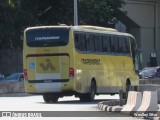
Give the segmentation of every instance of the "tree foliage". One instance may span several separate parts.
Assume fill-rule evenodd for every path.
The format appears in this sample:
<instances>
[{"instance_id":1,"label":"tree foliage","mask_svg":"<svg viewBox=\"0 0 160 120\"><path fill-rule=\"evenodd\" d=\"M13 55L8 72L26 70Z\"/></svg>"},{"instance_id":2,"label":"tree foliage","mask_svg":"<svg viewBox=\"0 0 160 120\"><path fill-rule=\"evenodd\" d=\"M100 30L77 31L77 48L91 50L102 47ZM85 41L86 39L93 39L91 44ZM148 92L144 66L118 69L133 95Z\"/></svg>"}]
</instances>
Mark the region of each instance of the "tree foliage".
<instances>
[{"instance_id":1,"label":"tree foliage","mask_svg":"<svg viewBox=\"0 0 160 120\"><path fill-rule=\"evenodd\" d=\"M0 48L22 49L23 37L23 33L24 29L31 26L44 25L57 25L62 23L65 24L69 25L73 25L73 0L19 0L1 0L0 3ZM113 27L115 23L118 18L118 14L121 10L122 7L124 3L123 0L79 0L78 3L79 24L84 24L101 26L105 26Z\"/></svg>"},{"instance_id":2,"label":"tree foliage","mask_svg":"<svg viewBox=\"0 0 160 120\"><path fill-rule=\"evenodd\" d=\"M79 5L79 16L80 24L89 24L99 26L109 27L113 27L116 22L118 18L118 15L121 10L120 10L124 4L123 0L81 0L80 4Z\"/></svg>"}]
</instances>

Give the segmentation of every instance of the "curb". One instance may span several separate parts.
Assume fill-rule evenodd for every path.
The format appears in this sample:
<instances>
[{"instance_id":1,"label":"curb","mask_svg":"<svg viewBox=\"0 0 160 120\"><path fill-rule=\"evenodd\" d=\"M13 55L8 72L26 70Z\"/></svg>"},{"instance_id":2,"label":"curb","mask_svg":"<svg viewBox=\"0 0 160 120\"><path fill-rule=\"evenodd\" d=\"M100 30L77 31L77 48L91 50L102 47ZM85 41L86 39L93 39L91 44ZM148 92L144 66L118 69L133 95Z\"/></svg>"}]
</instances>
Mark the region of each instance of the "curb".
<instances>
[{"instance_id":1,"label":"curb","mask_svg":"<svg viewBox=\"0 0 160 120\"><path fill-rule=\"evenodd\" d=\"M121 106L120 105L120 101L118 100L114 100L110 101L103 101L97 104L99 105L97 106L98 108L99 109L103 111L112 112L121 112L121 111L123 107ZM125 104L125 100L123 100L122 102L123 106Z\"/></svg>"},{"instance_id":2,"label":"curb","mask_svg":"<svg viewBox=\"0 0 160 120\"><path fill-rule=\"evenodd\" d=\"M100 104L98 106L100 110L110 112L121 112L121 111L123 107L116 105L118 106L111 106Z\"/></svg>"},{"instance_id":3,"label":"curb","mask_svg":"<svg viewBox=\"0 0 160 120\"><path fill-rule=\"evenodd\" d=\"M102 111L109 112L113 112L117 113L118 111L118 113L127 114L128 111L126 111L126 113L121 111L125 105L126 103L126 101L124 100L121 101L123 103L121 107L120 105L120 101L119 100L113 100L111 101L103 101L98 103L97 108ZM144 117L142 113L142 116L138 116L134 115L134 112L138 114L137 111L132 111L130 112L132 113L128 114L131 118L132 117L139 119L147 119L156 120L160 120L160 107L159 110L153 112L158 115L156 116L152 116ZM148 111L144 111L144 115L145 113L146 112Z\"/></svg>"},{"instance_id":4,"label":"curb","mask_svg":"<svg viewBox=\"0 0 160 120\"><path fill-rule=\"evenodd\" d=\"M33 96L33 95L23 92L19 92L21 93L0 93L0 97L20 97L29 96Z\"/></svg>"},{"instance_id":5,"label":"curb","mask_svg":"<svg viewBox=\"0 0 160 120\"><path fill-rule=\"evenodd\" d=\"M132 115L134 114L129 114L128 113L128 112L125 113L124 111L124 113L120 111L122 110L124 106L117 105L113 106L107 105L106 103L113 104L118 101L116 101L116 99L115 101L105 101L98 103L97 107L98 107L99 110L107 112L112 112L124 114L127 114L130 116L131 117L133 117L139 119L143 119L146 117L140 117L136 116L138 117L134 116ZM160 120L160 117L158 116L154 116L156 117L149 117L145 119L157 120ZM159 113L156 114L159 115ZM159 111L160 113L160 108Z\"/></svg>"}]
</instances>

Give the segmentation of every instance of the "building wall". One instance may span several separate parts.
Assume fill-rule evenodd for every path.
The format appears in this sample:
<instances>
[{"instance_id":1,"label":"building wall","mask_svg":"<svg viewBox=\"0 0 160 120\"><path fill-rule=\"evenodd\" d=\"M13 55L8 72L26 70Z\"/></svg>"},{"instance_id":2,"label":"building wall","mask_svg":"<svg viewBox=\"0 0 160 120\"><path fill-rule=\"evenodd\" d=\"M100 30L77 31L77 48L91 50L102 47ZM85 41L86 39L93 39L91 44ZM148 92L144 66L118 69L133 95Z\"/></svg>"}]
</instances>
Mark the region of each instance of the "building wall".
<instances>
[{"instance_id":1,"label":"building wall","mask_svg":"<svg viewBox=\"0 0 160 120\"><path fill-rule=\"evenodd\" d=\"M138 44L138 47L142 50L143 58L143 62L142 67L149 66L150 66L150 54L154 52L157 53L157 62L159 66L160 64L160 25L160 3L158 3L158 0L124 0L126 1L126 5L124 6L124 10L127 11L127 16L139 26L140 27L129 25L128 26L128 32L132 34L136 39ZM158 7L157 11L156 9L156 4ZM156 28L159 29L156 33ZM157 23L159 27L156 27ZM157 33L157 38L156 36ZM156 14L157 12L157 16Z\"/></svg>"},{"instance_id":2,"label":"building wall","mask_svg":"<svg viewBox=\"0 0 160 120\"><path fill-rule=\"evenodd\" d=\"M158 0L158 35L157 42L158 40L157 45L157 57L158 65L160 65L160 1Z\"/></svg>"}]
</instances>

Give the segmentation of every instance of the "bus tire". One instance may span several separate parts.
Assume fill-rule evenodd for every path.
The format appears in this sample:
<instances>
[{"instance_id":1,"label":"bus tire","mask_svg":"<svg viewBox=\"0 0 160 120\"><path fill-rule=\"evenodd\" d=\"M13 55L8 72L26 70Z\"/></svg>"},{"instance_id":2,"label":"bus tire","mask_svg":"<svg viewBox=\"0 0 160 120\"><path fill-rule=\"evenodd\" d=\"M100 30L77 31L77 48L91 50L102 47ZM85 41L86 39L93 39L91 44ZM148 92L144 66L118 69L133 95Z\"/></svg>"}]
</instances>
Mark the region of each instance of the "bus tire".
<instances>
[{"instance_id":1,"label":"bus tire","mask_svg":"<svg viewBox=\"0 0 160 120\"><path fill-rule=\"evenodd\" d=\"M127 92L123 93L123 99L126 99L126 101L128 97L128 93L130 90L131 83L129 79L127 79L125 89L126 87L126 91Z\"/></svg>"},{"instance_id":2,"label":"bus tire","mask_svg":"<svg viewBox=\"0 0 160 120\"><path fill-rule=\"evenodd\" d=\"M87 94L81 94L79 97L81 102L86 102L87 101L86 96L87 98Z\"/></svg>"},{"instance_id":3,"label":"bus tire","mask_svg":"<svg viewBox=\"0 0 160 120\"><path fill-rule=\"evenodd\" d=\"M90 89L88 95L89 98L88 99L89 101L93 101L95 97L96 91L96 84L92 79Z\"/></svg>"},{"instance_id":4,"label":"bus tire","mask_svg":"<svg viewBox=\"0 0 160 120\"><path fill-rule=\"evenodd\" d=\"M57 96L55 96L51 94L45 94L44 93L43 98L46 103L52 103L50 102L56 103L58 101L59 97Z\"/></svg>"},{"instance_id":5,"label":"bus tire","mask_svg":"<svg viewBox=\"0 0 160 120\"><path fill-rule=\"evenodd\" d=\"M80 95L80 101L85 102L92 102L94 99L96 92L96 85L95 81L92 80L91 83L89 91L89 93Z\"/></svg>"}]
</instances>

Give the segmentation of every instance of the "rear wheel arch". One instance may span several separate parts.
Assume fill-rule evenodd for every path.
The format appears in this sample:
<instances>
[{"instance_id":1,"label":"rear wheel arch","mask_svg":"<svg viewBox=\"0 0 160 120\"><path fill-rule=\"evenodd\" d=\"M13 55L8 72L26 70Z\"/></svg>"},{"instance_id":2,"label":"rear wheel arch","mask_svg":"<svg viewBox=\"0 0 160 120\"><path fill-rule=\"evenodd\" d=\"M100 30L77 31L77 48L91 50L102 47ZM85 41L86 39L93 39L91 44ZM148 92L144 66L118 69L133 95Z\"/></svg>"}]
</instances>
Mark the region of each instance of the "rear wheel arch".
<instances>
[{"instance_id":1,"label":"rear wheel arch","mask_svg":"<svg viewBox=\"0 0 160 120\"><path fill-rule=\"evenodd\" d=\"M95 87L95 92L97 92L97 86L96 79L94 77L91 79L90 86L92 82L94 83Z\"/></svg>"},{"instance_id":2,"label":"rear wheel arch","mask_svg":"<svg viewBox=\"0 0 160 120\"><path fill-rule=\"evenodd\" d=\"M97 88L96 86L96 82L95 78L92 78L89 83L88 88L88 92L80 95L81 96L79 96L81 101L86 101L90 102L94 100Z\"/></svg>"},{"instance_id":3,"label":"rear wheel arch","mask_svg":"<svg viewBox=\"0 0 160 120\"><path fill-rule=\"evenodd\" d=\"M125 84L126 88L126 93L128 96L128 92L130 91L131 82L129 78L126 80L126 86Z\"/></svg>"},{"instance_id":4,"label":"rear wheel arch","mask_svg":"<svg viewBox=\"0 0 160 120\"><path fill-rule=\"evenodd\" d=\"M127 78L126 82L126 86L129 85L131 85L131 82L129 78Z\"/></svg>"},{"instance_id":5,"label":"rear wheel arch","mask_svg":"<svg viewBox=\"0 0 160 120\"><path fill-rule=\"evenodd\" d=\"M128 93L130 90L131 82L129 78L127 78L125 84L125 90L124 91L126 92L123 92L123 99L127 99L128 97Z\"/></svg>"}]
</instances>

